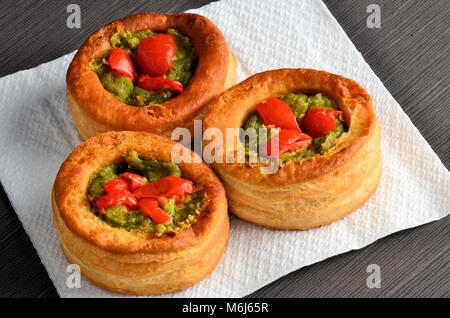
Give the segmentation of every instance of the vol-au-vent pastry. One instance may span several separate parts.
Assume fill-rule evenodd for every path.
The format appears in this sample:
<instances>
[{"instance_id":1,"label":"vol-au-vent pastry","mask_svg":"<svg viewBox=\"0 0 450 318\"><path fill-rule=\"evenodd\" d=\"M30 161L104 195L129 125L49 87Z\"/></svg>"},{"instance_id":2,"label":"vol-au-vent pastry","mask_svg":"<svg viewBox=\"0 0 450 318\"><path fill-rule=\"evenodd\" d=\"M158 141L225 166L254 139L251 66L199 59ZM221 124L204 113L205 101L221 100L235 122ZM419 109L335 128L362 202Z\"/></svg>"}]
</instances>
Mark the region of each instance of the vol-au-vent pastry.
<instances>
[{"instance_id":1,"label":"vol-au-vent pastry","mask_svg":"<svg viewBox=\"0 0 450 318\"><path fill-rule=\"evenodd\" d=\"M229 234L229 223L227 211L227 203L223 186L210 168L205 163L195 163L198 156L189 151L192 161L177 163L171 162L171 150L176 143L161 136L143 132L109 132L91 138L76 148L62 165L55 180L52 193L53 218L63 252L70 263L79 265L82 274L93 283L109 290L130 294L162 294L194 285L212 272L219 261L227 245Z\"/></svg>"},{"instance_id":2,"label":"vol-au-vent pastry","mask_svg":"<svg viewBox=\"0 0 450 318\"><path fill-rule=\"evenodd\" d=\"M200 15L183 13L179 14L141 13L115 21L93 33L80 48L70 64L67 74L66 94L69 106L80 136L84 140L95 135L109 131L144 131L169 136L174 128L181 127L193 130L193 121L204 117L207 103L236 82L236 61L219 29L208 19Z\"/></svg>"},{"instance_id":3,"label":"vol-au-vent pastry","mask_svg":"<svg viewBox=\"0 0 450 318\"><path fill-rule=\"evenodd\" d=\"M227 128L242 128L240 133L235 135L233 142L214 143L217 156L223 160L213 162L213 168L219 175L225 187L231 212L246 221L276 229L297 229L304 230L331 223L352 212L365 203L376 190L381 173L381 130L373 108L371 97L359 84L350 79L323 71L308 69L278 69L257 74L229 89L212 102L204 123L204 132L210 128L218 128L223 136L227 136ZM204 148L212 146L206 141Z\"/></svg>"}]
</instances>

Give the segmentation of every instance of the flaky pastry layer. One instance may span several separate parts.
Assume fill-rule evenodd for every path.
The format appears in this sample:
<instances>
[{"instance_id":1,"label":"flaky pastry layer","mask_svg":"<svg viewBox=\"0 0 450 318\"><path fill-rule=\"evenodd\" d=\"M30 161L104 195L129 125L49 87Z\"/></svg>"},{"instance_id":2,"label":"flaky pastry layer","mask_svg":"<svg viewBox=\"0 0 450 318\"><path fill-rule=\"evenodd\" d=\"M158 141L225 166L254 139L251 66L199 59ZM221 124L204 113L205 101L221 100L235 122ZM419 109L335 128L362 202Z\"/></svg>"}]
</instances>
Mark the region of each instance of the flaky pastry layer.
<instances>
[{"instance_id":1,"label":"flaky pastry layer","mask_svg":"<svg viewBox=\"0 0 450 318\"><path fill-rule=\"evenodd\" d=\"M241 128L244 121L257 104L268 97L280 97L290 93L321 93L335 100L343 115L349 130L336 140L335 146L328 152L303 161L289 163L279 168L275 174L262 174L260 164L226 163L227 157L236 159L237 147L243 147L237 135L230 150L224 144L218 151L224 163L214 163L213 167L223 181L229 202L230 210L239 217L253 223L276 229L299 229L304 230L331 223L350 213L366 202L376 189L381 173L381 130L373 109L372 100L368 93L357 83L350 79L323 71L308 69L278 69L257 74L236 85L219 96L209 107L210 111L205 119L204 130L214 127L219 128L225 137L227 128Z\"/></svg>"},{"instance_id":2,"label":"flaky pastry layer","mask_svg":"<svg viewBox=\"0 0 450 318\"><path fill-rule=\"evenodd\" d=\"M158 135L142 132L110 132L92 138L77 147L62 165L55 180L52 195L53 217L63 252L69 261L80 266L82 274L94 283L109 290L131 294L159 294L188 287L198 282L212 272L224 252L229 236L229 225L225 193L222 185L211 169L203 163L179 163L184 177L191 180L205 191L206 211L190 228L181 231L174 236L155 237L138 231L112 227L92 213L86 190L91 176L102 167L122 160L122 154L134 149L144 158L152 158L163 161L171 161L171 152L174 142ZM197 156L191 152L192 158Z\"/></svg>"},{"instance_id":3,"label":"flaky pastry layer","mask_svg":"<svg viewBox=\"0 0 450 318\"><path fill-rule=\"evenodd\" d=\"M66 94L69 106L80 137L84 140L90 137L109 131L145 131L167 136L177 127L184 127L192 130L194 119L202 119L204 115L203 107L212 99L236 82L236 60L219 29L208 19L200 15L183 13L177 14L141 13L118 20L101 28L89 37L77 52L68 69L66 80ZM165 32L170 28L174 28L188 37L195 48L199 59L195 72L189 83L181 94L163 103L139 107L128 105L116 99L107 91L103 87L95 71L88 64L93 59L103 56L107 50L111 48L110 37L121 29L126 32L135 32L149 29L155 32Z\"/></svg>"}]
</instances>

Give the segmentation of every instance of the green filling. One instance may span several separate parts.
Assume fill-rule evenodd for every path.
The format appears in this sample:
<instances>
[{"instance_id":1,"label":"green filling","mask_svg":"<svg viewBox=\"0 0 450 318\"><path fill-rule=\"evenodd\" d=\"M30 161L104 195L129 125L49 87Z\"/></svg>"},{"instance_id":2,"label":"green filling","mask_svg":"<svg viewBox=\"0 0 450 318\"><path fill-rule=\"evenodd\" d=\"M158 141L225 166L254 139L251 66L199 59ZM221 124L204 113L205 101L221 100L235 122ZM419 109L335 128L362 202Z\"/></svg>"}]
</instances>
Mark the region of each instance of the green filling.
<instances>
[{"instance_id":1,"label":"green filling","mask_svg":"<svg viewBox=\"0 0 450 318\"><path fill-rule=\"evenodd\" d=\"M112 164L101 169L91 177L88 187L87 192L88 190L88 197L90 202L94 202L101 196L105 195L104 186L108 181L112 180L118 176L124 165L122 164Z\"/></svg>"},{"instance_id":2,"label":"green filling","mask_svg":"<svg viewBox=\"0 0 450 318\"><path fill-rule=\"evenodd\" d=\"M111 72L107 62L109 57L110 50L105 55L90 62L90 66L98 75L103 87L117 99L124 103L135 106L143 106L151 104L160 104L179 94L167 88L156 90L147 90L134 86L132 82L129 78L121 76L117 76ZM162 77L172 80L177 80L186 86L193 75L198 61L198 57L194 48L188 38L177 31L173 29L168 29L167 33L172 35L177 48L176 54L172 60L172 69ZM120 30L111 37L111 44L113 48L118 48L128 50L136 71L139 72L139 68L136 62L136 52L141 40L154 34L152 31L148 30L135 33L129 32L124 32Z\"/></svg>"},{"instance_id":3,"label":"green filling","mask_svg":"<svg viewBox=\"0 0 450 318\"><path fill-rule=\"evenodd\" d=\"M104 190L105 183L117 177L119 177L125 172L131 172L139 174L145 178L147 182L151 182L167 176L174 176L181 177L181 171L175 163L171 162L164 162L153 159L141 159L136 151L131 151L124 154L125 162L112 164L105 167L96 172L91 178L87 190L88 198L91 204L92 211L100 218L111 226L121 228L128 230L136 229L148 232L154 232L159 235L164 234L175 234L181 229L188 228L202 211L201 204L202 195L198 192L186 196L186 199L183 204L177 205L173 199L168 199L166 204L163 208L172 218L172 222L166 225L160 224L154 224L150 218L140 210L131 210L127 207L123 205L110 207L105 209L105 214L100 214L94 202L101 196L105 195Z\"/></svg>"},{"instance_id":4,"label":"green filling","mask_svg":"<svg viewBox=\"0 0 450 318\"><path fill-rule=\"evenodd\" d=\"M313 157L317 154L323 155L327 152L334 146L336 139L340 137L347 129L345 123L340 120L338 120L334 129L323 136L314 139L310 147L305 147L294 152L285 152L280 156L280 160L284 162L291 161L299 161ZM308 95L300 93L296 94L291 93L280 98L290 106L300 126L303 118L308 110L313 108L338 109L335 101L319 93L314 95ZM258 158L257 149L263 147L265 142L270 139L271 135L277 134L271 129L267 129L263 123L261 118L257 112L252 112L247 118L244 124L243 129L254 128L258 131L259 128L264 128L260 132L267 134L267 138L257 138L257 144L250 144L248 139L243 139L246 154L250 161L253 158Z\"/></svg>"},{"instance_id":5,"label":"green filling","mask_svg":"<svg viewBox=\"0 0 450 318\"><path fill-rule=\"evenodd\" d=\"M181 171L179 167L175 163L171 162L163 162L153 159L140 159L139 154L135 151L131 151L123 155L125 158L130 168L138 170L144 176L148 179L148 181L152 182L167 176L172 176L181 177Z\"/></svg>"},{"instance_id":6,"label":"green filling","mask_svg":"<svg viewBox=\"0 0 450 318\"><path fill-rule=\"evenodd\" d=\"M172 68L164 77L170 80L176 80L180 82L185 86L187 85L195 70L197 63L198 58L196 52L194 48L190 42L188 37L184 36L180 33L174 29L170 29L166 32L172 35L177 48L176 54L172 60Z\"/></svg>"},{"instance_id":7,"label":"green filling","mask_svg":"<svg viewBox=\"0 0 450 318\"><path fill-rule=\"evenodd\" d=\"M323 136L314 139L314 141L310 149L309 150L322 155L329 151L333 146L335 142L335 140L341 136L345 131L345 124L341 121L337 121L335 128L331 131Z\"/></svg>"},{"instance_id":8,"label":"green filling","mask_svg":"<svg viewBox=\"0 0 450 318\"><path fill-rule=\"evenodd\" d=\"M250 153L253 152L257 152L258 150L256 146L264 143L264 134L266 138L265 140L269 140L269 138L270 130L266 128L259 115L255 112L248 118L248 119L245 124L244 129L246 130L250 128L252 128L256 130L257 134L256 139L257 137L257 144L250 144L248 141L245 143L246 147L246 152Z\"/></svg>"},{"instance_id":9,"label":"green filling","mask_svg":"<svg viewBox=\"0 0 450 318\"><path fill-rule=\"evenodd\" d=\"M131 32L125 32L122 30L120 30L112 36L110 40L111 44L113 48L118 48L128 50L133 54L135 54L141 40L154 34L151 30L147 30L133 33ZM135 57L134 55L131 57Z\"/></svg>"}]
</instances>

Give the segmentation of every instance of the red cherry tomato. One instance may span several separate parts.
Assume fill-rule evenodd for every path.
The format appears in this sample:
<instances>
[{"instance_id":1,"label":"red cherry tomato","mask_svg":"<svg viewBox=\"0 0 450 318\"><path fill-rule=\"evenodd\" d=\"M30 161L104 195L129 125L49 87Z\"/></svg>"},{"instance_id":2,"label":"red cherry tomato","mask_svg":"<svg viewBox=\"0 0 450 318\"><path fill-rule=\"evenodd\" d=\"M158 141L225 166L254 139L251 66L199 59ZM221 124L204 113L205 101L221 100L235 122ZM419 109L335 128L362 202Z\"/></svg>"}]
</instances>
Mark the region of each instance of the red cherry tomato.
<instances>
[{"instance_id":1,"label":"red cherry tomato","mask_svg":"<svg viewBox=\"0 0 450 318\"><path fill-rule=\"evenodd\" d=\"M127 51L122 49L114 48L111 52L109 59L109 64L112 71L120 76L124 76L130 78L134 83L135 77L135 70L131 59Z\"/></svg>"},{"instance_id":2,"label":"red cherry tomato","mask_svg":"<svg viewBox=\"0 0 450 318\"><path fill-rule=\"evenodd\" d=\"M172 59L176 53L176 46L172 36L169 34L155 34L155 35L142 39L137 49L137 62L140 68L141 72L148 74L155 77L164 75L164 74L168 73L172 66Z\"/></svg>"},{"instance_id":3,"label":"red cherry tomato","mask_svg":"<svg viewBox=\"0 0 450 318\"><path fill-rule=\"evenodd\" d=\"M292 110L288 104L276 98L270 97L265 100L257 105L256 108L257 111L261 117L265 125L273 125L280 128L284 129L288 129L300 131L296 118Z\"/></svg>"},{"instance_id":4,"label":"red cherry tomato","mask_svg":"<svg viewBox=\"0 0 450 318\"><path fill-rule=\"evenodd\" d=\"M125 190L131 190L131 187L130 183L119 177L117 177L105 183L104 188L105 193L110 193L110 192L118 190L118 191Z\"/></svg>"},{"instance_id":5,"label":"red cherry tomato","mask_svg":"<svg viewBox=\"0 0 450 318\"><path fill-rule=\"evenodd\" d=\"M150 198L146 198L139 201L139 206L142 210L145 213L150 217L155 224L167 224L171 222L171 216L166 212L159 207L158 204L157 200Z\"/></svg>"},{"instance_id":6,"label":"red cherry tomato","mask_svg":"<svg viewBox=\"0 0 450 318\"><path fill-rule=\"evenodd\" d=\"M103 215L105 213L104 209L109 207L123 204L127 205L130 209L138 209L138 201L132 193L127 190L113 190L105 195L98 198L96 204L100 211Z\"/></svg>"},{"instance_id":7,"label":"red cherry tomato","mask_svg":"<svg viewBox=\"0 0 450 318\"><path fill-rule=\"evenodd\" d=\"M302 121L302 128L304 132L314 138L318 138L334 129L337 121L335 116L342 113L342 111L331 109L309 109Z\"/></svg>"},{"instance_id":8,"label":"red cherry tomato","mask_svg":"<svg viewBox=\"0 0 450 318\"><path fill-rule=\"evenodd\" d=\"M282 129L278 134L274 136L266 143L260 153L273 158L279 158L279 156L285 152L292 152L304 147L312 142L312 138L306 134L296 130ZM276 147L276 143L278 140L278 148L271 148Z\"/></svg>"},{"instance_id":9,"label":"red cherry tomato","mask_svg":"<svg viewBox=\"0 0 450 318\"><path fill-rule=\"evenodd\" d=\"M193 185L192 181L181 178L174 176L168 176L155 181L144 185L137 189L134 193L138 199L147 198L159 198L163 197L168 198L174 198L178 201L180 199L184 198L184 195L198 191L194 185Z\"/></svg>"},{"instance_id":10,"label":"red cherry tomato","mask_svg":"<svg viewBox=\"0 0 450 318\"><path fill-rule=\"evenodd\" d=\"M180 82L173 80L169 80L162 77L151 77L147 75L143 74L138 77L137 83L136 85L141 88L148 90L156 90L161 89L165 87L169 87L172 91L182 92L183 90L183 86Z\"/></svg>"},{"instance_id":11,"label":"red cherry tomato","mask_svg":"<svg viewBox=\"0 0 450 318\"><path fill-rule=\"evenodd\" d=\"M144 177L141 176L137 174L126 172L124 174L123 172L122 178L128 181L129 182L131 182L131 190L134 191L142 185L145 180Z\"/></svg>"}]
</instances>

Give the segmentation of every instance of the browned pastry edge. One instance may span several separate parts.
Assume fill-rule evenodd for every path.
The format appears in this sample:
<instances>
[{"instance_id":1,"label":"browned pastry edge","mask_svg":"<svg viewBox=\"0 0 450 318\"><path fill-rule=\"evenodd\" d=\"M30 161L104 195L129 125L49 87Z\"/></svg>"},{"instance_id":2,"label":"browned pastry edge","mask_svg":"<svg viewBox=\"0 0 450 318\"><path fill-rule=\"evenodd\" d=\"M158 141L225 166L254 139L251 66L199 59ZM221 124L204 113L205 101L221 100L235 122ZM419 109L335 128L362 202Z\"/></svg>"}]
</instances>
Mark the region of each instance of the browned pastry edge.
<instances>
[{"instance_id":1,"label":"browned pastry edge","mask_svg":"<svg viewBox=\"0 0 450 318\"><path fill-rule=\"evenodd\" d=\"M114 162L120 161L123 153L132 150L138 151L142 156L170 162L171 152L174 142L160 136L143 132L111 132L91 138L77 147L62 165L55 181L52 193L53 217L63 251L70 262L80 265L82 274L97 285L115 291L133 294L146 294L163 293L193 285L205 277L214 269L225 249L229 235L229 224L227 212L227 203L224 190L220 182L209 167L202 163L179 163L184 176L202 188L206 195L207 204L206 209L207 213L201 216L190 228L180 231L176 236L150 237L136 231L130 231L110 226L92 213L88 202L86 189L90 178L98 169ZM191 152L192 158L197 157Z\"/></svg>"},{"instance_id":2,"label":"browned pastry edge","mask_svg":"<svg viewBox=\"0 0 450 318\"><path fill-rule=\"evenodd\" d=\"M256 74L240 83L223 93L208 106L210 110L204 121L204 130L213 127L219 128L225 137L226 128L238 128L242 126L244 120L259 102L269 97L279 97L293 92L314 93L321 93L335 100L343 112L345 121L349 127L349 131L339 138L338 142L332 150L324 155L318 155L312 159L298 162L293 162L281 168L274 174L260 174L260 165L251 165L238 163L220 163L215 165L225 172L234 175L240 180L255 184L285 185L313 179L330 172L350 159L374 133L376 126L376 117L373 110L372 99L358 83L350 79L323 71L308 69L279 69ZM227 154L234 154L240 143L236 136L235 148L222 151L224 162Z\"/></svg>"},{"instance_id":3,"label":"browned pastry edge","mask_svg":"<svg viewBox=\"0 0 450 318\"><path fill-rule=\"evenodd\" d=\"M236 61L219 29L208 19L200 15L183 13L177 14L141 13L118 20L101 28L89 37L76 54L69 67L66 80L67 84L66 92L69 106L81 138L85 139L101 133L113 130L119 131L123 130L146 131L168 136L175 127L191 127L192 123L202 112L203 106L227 88L233 85L236 81ZM161 104L142 107L136 107L122 103L104 89L96 73L90 68L89 63L93 58L101 57L111 47L110 38L120 29L133 32L150 29L155 32L165 32L168 28L173 28L188 36L199 57L199 62L192 78L183 93Z\"/></svg>"},{"instance_id":4,"label":"browned pastry edge","mask_svg":"<svg viewBox=\"0 0 450 318\"><path fill-rule=\"evenodd\" d=\"M243 219L253 223L276 229L307 229L331 223L353 211L364 203L376 189L381 173L381 129L373 110L372 99L362 87L353 80L323 71L308 69L279 69L256 74L223 93L209 105L210 111L205 118L204 131L210 128L219 128L225 137L227 128L241 128L244 121L257 104L268 97L278 97L291 93L321 93L335 100L338 106L343 112L344 119L349 128L336 142L333 148L328 152L300 162L290 162L283 166L274 174L263 174L260 169L261 164L230 163L213 163L213 167L224 183L231 211ZM228 158L236 158L236 152L242 144L236 135L232 149L225 149L225 145L219 143L218 152L224 162ZM208 146L208 140L203 146Z\"/></svg>"}]
</instances>

